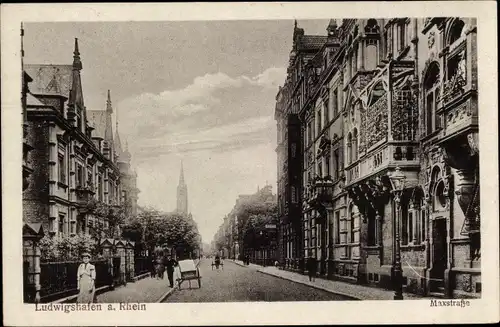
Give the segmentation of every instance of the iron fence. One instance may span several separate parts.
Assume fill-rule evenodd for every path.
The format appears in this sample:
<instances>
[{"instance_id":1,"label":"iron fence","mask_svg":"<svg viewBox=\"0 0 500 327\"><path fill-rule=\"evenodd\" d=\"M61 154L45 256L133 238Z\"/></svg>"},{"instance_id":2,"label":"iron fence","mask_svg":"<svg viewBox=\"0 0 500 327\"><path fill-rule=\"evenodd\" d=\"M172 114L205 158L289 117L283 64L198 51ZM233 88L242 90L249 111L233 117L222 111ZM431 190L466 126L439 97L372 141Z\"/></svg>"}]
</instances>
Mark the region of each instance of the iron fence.
<instances>
[{"instance_id":1,"label":"iron fence","mask_svg":"<svg viewBox=\"0 0 500 327\"><path fill-rule=\"evenodd\" d=\"M126 283L125 273L120 269L121 263L121 258L120 256L116 256L112 258L113 266L113 275L112 273L113 279L113 283L114 285L118 285Z\"/></svg>"},{"instance_id":2,"label":"iron fence","mask_svg":"<svg viewBox=\"0 0 500 327\"><path fill-rule=\"evenodd\" d=\"M138 276L152 271L152 262L150 258L146 257L135 257L135 263L134 261L135 269L135 276Z\"/></svg>"},{"instance_id":3,"label":"iron fence","mask_svg":"<svg viewBox=\"0 0 500 327\"><path fill-rule=\"evenodd\" d=\"M77 286L77 276L78 268L81 262L77 261L62 261L60 262L42 262L40 265L40 283L41 287L40 292L40 296L41 302L51 302L78 293ZM99 287L111 284L112 280L109 271L109 265L107 260L98 260L90 262L96 267L96 287Z\"/></svg>"}]
</instances>

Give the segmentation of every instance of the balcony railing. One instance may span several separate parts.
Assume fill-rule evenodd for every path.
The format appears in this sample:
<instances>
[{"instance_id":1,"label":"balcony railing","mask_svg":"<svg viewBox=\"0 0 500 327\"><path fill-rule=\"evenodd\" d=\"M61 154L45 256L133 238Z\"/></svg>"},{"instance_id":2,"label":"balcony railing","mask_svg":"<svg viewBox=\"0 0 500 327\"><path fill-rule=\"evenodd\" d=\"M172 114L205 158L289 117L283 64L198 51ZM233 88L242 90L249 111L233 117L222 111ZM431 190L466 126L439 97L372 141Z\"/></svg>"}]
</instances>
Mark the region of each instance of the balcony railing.
<instances>
[{"instance_id":1,"label":"balcony railing","mask_svg":"<svg viewBox=\"0 0 500 327\"><path fill-rule=\"evenodd\" d=\"M411 142L400 142L393 144L386 144L379 150L363 157L361 159L357 164L346 169L346 183L351 184L368 177L382 170L391 166L407 166L418 165L419 159L419 147L417 143Z\"/></svg>"},{"instance_id":2,"label":"balcony railing","mask_svg":"<svg viewBox=\"0 0 500 327\"><path fill-rule=\"evenodd\" d=\"M92 199L95 193L94 194L93 188L91 184L86 185L88 186L77 186L75 190L77 201L77 202L82 203L86 203Z\"/></svg>"},{"instance_id":3,"label":"balcony railing","mask_svg":"<svg viewBox=\"0 0 500 327\"><path fill-rule=\"evenodd\" d=\"M467 85L466 79L464 78L462 74L456 74L449 80L444 83L442 99L445 104L452 101L463 94L465 90L465 86Z\"/></svg>"}]
</instances>

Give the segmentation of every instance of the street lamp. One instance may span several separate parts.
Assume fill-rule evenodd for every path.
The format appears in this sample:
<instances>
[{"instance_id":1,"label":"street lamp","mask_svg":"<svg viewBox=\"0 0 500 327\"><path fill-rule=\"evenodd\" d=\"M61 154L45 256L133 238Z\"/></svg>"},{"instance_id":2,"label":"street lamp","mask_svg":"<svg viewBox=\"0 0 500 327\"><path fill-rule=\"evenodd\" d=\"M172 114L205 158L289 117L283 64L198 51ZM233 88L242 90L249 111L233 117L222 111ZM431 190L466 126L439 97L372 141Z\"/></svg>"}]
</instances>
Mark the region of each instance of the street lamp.
<instances>
[{"instance_id":1,"label":"street lamp","mask_svg":"<svg viewBox=\"0 0 500 327\"><path fill-rule=\"evenodd\" d=\"M403 300L402 287L402 269L401 264L400 241L399 231L400 209L400 205L401 197L405 187L405 182L406 178L405 174L401 171L399 167L396 167L395 171L389 177L391 184L392 188L392 192L394 196L394 200L396 204L396 219L395 250L395 260L394 267L395 287L394 300Z\"/></svg>"}]
</instances>

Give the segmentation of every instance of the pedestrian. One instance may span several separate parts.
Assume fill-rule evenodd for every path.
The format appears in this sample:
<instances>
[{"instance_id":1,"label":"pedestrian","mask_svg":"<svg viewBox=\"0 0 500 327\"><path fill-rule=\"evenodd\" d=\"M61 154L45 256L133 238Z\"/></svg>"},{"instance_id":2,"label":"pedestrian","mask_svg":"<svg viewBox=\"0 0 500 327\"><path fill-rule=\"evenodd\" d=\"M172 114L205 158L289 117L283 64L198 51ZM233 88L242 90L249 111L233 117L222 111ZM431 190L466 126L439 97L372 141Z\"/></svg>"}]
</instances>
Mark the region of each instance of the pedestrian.
<instances>
[{"instance_id":1,"label":"pedestrian","mask_svg":"<svg viewBox=\"0 0 500 327\"><path fill-rule=\"evenodd\" d=\"M171 289L174 285L174 276L173 278L175 267L178 266L178 262L169 255L165 264L168 278Z\"/></svg>"},{"instance_id":2,"label":"pedestrian","mask_svg":"<svg viewBox=\"0 0 500 327\"><path fill-rule=\"evenodd\" d=\"M156 275L157 279L164 279L164 274L165 268L164 263L163 254L161 254L157 256L156 261Z\"/></svg>"},{"instance_id":3,"label":"pedestrian","mask_svg":"<svg viewBox=\"0 0 500 327\"><path fill-rule=\"evenodd\" d=\"M308 271L309 281L315 281L316 271L316 262L315 258L310 255L308 256L306 263L306 267Z\"/></svg>"},{"instance_id":4,"label":"pedestrian","mask_svg":"<svg viewBox=\"0 0 500 327\"><path fill-rule=\"evenodd\" d=\"M82 256L83 263L78 267L77 276L77 288L79 292L77 299L77 303L93 303L95 294L95 285L96 273L95 266L90 263L90 254L85 252Z\"/></svg>"},{"instance_id":5,"label":"pedestrian","mask_svg":"<svg viewBox=\"0 0 500 327\"><path fill-rule=\"evenodd\" d=\"M151 277L154 278L156 277L156 266L155 259L153 256L151 259L151 268L150 266L151 273Z\"/></svg>"}]
</instances>

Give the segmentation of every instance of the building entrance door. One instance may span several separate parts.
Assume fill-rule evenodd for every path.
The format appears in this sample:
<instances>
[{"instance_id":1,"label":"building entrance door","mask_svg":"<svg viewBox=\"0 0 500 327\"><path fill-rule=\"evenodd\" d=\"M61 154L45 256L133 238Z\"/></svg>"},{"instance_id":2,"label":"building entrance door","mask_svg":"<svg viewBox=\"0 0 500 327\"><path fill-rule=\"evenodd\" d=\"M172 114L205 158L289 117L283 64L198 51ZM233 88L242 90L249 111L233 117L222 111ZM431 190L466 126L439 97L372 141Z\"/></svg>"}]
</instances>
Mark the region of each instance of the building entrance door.
<instances>
[{"instance_id":1,"label":"building entrance door","mask_svg":"<svg viewBox=\"0 0 500 327\"><path fill-rule=\"evenodd\" d=\"M445 271L447 267L448 258L447 247L447 232L446 219L441 218L433 220L433 240L432 257L433 267L431 273L431 278L435 281L433 289L439 289L443 287L444 275Z\"/></svg>"}]
</instances>

